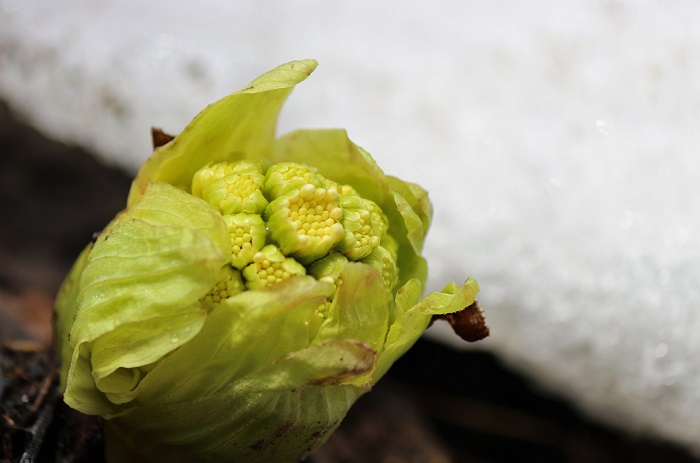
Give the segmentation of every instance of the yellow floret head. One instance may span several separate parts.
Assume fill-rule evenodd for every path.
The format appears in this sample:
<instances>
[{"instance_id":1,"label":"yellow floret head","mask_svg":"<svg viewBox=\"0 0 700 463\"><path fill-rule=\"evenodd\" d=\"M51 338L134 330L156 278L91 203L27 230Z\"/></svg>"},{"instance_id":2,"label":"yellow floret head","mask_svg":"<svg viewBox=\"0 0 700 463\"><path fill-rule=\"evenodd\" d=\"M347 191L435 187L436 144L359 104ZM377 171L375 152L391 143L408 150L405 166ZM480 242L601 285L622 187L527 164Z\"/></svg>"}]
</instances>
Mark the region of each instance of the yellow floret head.
<instances>
[{"instance_id":1,"label":"yellow floret head","mask_svg":"<svg viewBox=\"0 0 700 463\"><path fill-rule=\"evenodd\" d=\"M254 214L262 212L268 203L262 192L265 180L262 170L257 164L245 161L240 161L236 163L221 163L212 165L197 172L193 179L192 190L195 195L199 194L201 198L218 208L222 214L250 213Z\"/></svg>"},{"instance_id":2,"label":"yellow floret head","mask_svg":"<svg viewBox=\"0 0 700 463\"><path fill-rule=\"evenodd\" d=\"M348 259L342 254L338 252L334 252L308 266L307 273L313 276L320 281L325 281L334 284L338 288L341 283L340 275L348 261Z\"/></svg>"},{"instance_id":3,"label":"yellow floret head","mask_svg":"<svg viewBox=\"0 0 700 463\"><path fill-rule=\"evenodd\" d=\"M388 220L386 216L378 205L374 202L370 200L366 199L364 201L369 212L372 225L372 233L379 238L381 242L384 238L388 229Z\"/></svg>"},{"instance_id":4,"label":"yellow floret head","mask_svg":"<svg viewBox=\"0 0 700 463\"><path fill-rule=\"evenodd\" d=\"M223 215L231 240L231 265L240 270L252 262L255 254L262 249L265 244L267 232L265 223L259 215L251 214L237 214L233 215Z\"/></svg>"},{"instance_id":5,"label":"yellow floret head","mask_svg":"<svg viewBox=\"0 0 700 463\"><path fill-rule=\"evenodd\" d=\"M339 249L351 260L359 260L370 254L375 247L379 245L381 237L379 232L387 230L385 226L374 226L372 218L371 205L377 206L372 202L364 199L358 196L340 196L339 203L343 209L344 213L342 221L342 225L344 229L344 234L339 246Z\"/></svg>"},{"instance_id":6,"label":"yellow floret head","mask_svg":"<svg viewBox=\"0 0 700 463\"><path fill-rule=\"evenodd\" d=\"M349 261L358 261L377 268L381 273L388 291L396 284L398 247L396 240L388 233L388 219L376 203L361 196L353 187L325 177L313 167L301 163L283 162L269 166L264 175L260 164L244 161L211 164L199 170L194 176L192 183L192 193L216 206L221 213L230 237L231 255L226 281L235 281L240 291L262 288L298 275L310 275L321 281L332 283L338 289L342 281L341 274ZM221 281L207 297L210 302L222 297L216 295L225 289ZM333 295L328 300L324 308L335 299Z\"/></svg>"},{"instance_id":7,"label":"yellow floret head","mask_svg":"<svg viewBox=\"0 0 700 463\"><path fill-rule=\"evenodd\" d=\"M338 192L334 189L328 189L316 187L312 184L305 184L300 188L290 191L284 195L272 201L266 209L264 215L267 220L270 236L279 246L283 253L293 256L302 263L309 263L319 259L327 254L333 246L339 242L344 235L343 227L340 222L344 213L338 202Z\"/></svg>"},{"instance_id":8,"label":"yellow floret head","mask_svg":"<svg viewBox=\"0 0 700 463\"><path fill-rule=\"evenodd\" d=\"M225 300L246 290L243 281L240 271L229 266L224 266L223 277L202 299L205 303L212 304L218 304Z\"/></svg>"},{"instance_id":9,"label":"yellow floret head","mask_svg":"<svg viewBox=\"0 0 700 463\"><path fill-rule=\"evenodd\" d=\"M211 184L213 182L219 180L232 173L235 165L234 163L221 162L219 163L211 164L197 171L193 177L191 188L191 193L195 196L202 198L204 188Z\"/></svg>"},{"instance_id":10,"label":"yellow floret head","mask_svg":"<svg viewBox=\"0 0 700 463\"><path fill-rule=\"evenodd\" d=\"M288 192L302 187L307 184L311 184L315 187L326 187L326 179L318 173L316 169L306 165L290 162L281 162L268 168L265 180L264 191L265 195L271 200L278 198Z\"/></svg>"},{"instance_id":11,"label":"yellow floret head","mask_svg":"<svg viewBox=\"0 0 700 463\"><path fill-rule=\"evenodd\" d=\"M359 194L351 185L341 184L327 178L326 183L326 188L332 188L338 190L339 194L344 196L348 196L352 195L359 196Z\"/></svg>"},{"instance_id":12,"label":"yellow floret head","mask_svg":"<svg viewBox=\"0 0 700 463\"><path fill-rule=\"evenodd\" d=\"M361 262L371 266L380 272L386 291L391 296L394 285L398 282L398 268L395 260L387 249L382 246L376 246L369 255L360 261Z\"/></svg>"},{"instance_id":13,"label":"yellow floret head","mask_svg":"<svg viewBox=\"0 0 700 463\"><path fill-rule=\"evenodd\" d=\"M302 276L306 274L306 269L292 258L286 257L275 245L267 245L254 255L253 262L243 269L242 273L245 281L246 288L250 290L261 288L286 280L295 276Z\"/></svg>"}]
</instances>

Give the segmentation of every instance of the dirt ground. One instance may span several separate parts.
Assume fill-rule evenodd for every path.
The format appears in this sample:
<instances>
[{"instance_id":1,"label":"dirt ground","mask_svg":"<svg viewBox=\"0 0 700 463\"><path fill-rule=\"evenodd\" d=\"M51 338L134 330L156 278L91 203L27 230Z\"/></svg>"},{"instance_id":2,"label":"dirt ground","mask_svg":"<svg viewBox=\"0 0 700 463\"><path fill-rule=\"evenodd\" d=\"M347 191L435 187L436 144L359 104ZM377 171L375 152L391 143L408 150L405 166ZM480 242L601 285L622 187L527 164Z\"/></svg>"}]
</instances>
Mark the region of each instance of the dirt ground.
<instances>
[{"instance_id":1,"label":"dirt ground","mask_svg":"<svg viewBox=\"0 0 700 463\"><path fill-rule=\"evenodd\" d=\"M123 172L98 164L89 153L47 139L17 119L5 105L0 104L0 342L2 356L0 360L0 463L20 461L49 462L102 462L102 448L99 419L78 414L63 406L56 385L55 362L51 353L53 299L64 275L84 245L123 207L131 178ZM538 391L523 377L509 370L490 354L474 352L456 352L423 339L399 361L373 392L361 398L334 436L308 460L314 463L349 462L625 462L691 462L698 461L670 444L632 437L582 417L571 405Z\"/></svg>"}]
</instances>

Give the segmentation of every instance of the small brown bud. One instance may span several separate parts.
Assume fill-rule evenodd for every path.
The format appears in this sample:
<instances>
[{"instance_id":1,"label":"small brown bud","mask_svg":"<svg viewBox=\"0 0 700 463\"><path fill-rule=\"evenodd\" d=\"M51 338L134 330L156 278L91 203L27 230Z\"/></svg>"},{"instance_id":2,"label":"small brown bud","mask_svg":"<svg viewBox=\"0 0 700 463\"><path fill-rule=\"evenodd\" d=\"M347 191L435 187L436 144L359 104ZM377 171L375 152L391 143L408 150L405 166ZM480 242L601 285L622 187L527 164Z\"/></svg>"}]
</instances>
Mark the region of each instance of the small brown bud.
<instances>
[{"instance_id":1,"label":"small brown bud","mask_svg":"<svg viewBox=\"0 0 700 463\"><path fill-rule=\"evenodd\" d=\"M481 308L477 300L475 302L462 310L454 313L450 313L437 316L437 318L446 320L452 327L457 335L468 342L475 342L486 338L490 333Z\"/></svg>"}]
</instances>

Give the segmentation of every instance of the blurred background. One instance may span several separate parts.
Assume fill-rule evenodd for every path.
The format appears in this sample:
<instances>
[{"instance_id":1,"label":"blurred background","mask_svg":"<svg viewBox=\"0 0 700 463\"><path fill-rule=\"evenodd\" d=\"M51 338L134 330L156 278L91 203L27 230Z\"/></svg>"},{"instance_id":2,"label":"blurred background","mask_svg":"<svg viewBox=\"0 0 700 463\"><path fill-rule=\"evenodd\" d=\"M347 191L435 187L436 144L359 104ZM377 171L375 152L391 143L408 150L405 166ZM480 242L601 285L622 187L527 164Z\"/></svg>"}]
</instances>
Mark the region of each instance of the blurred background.
<instances>
[{"instance_id":1,"label":"blurred background","mask_svg":"<svg viewBox=\"0 0 700 463\"><path fill-rule=\"evenodd\" d=\"M431 2L274 2L270 1L198 2L67 0L63 2L0 0L0 334L6 339L48 342L54 293L77 252L123 207L130 177L150 153L150 126L176 134L207 104L239 88L263 72L291 59L317 58L320 68L294 91L281 116L279 133L298 128L342 127L390 173L428 188L436 211L425 252L431 266L429 290L437 290L448 281L476 277L492 336L466 347L439 323L394 369L388 382L356 407L343 428L314 458L318 461L367 461L368 452L380 462L405 449L404 461L592 461L691 461L700 454L700 316L697 311L700 300L700 193L700 87L700 3L693 1L486 2L446 0ZM417 443L429 453L420 454L408 444Z\"/></svg>"}]
</instances>

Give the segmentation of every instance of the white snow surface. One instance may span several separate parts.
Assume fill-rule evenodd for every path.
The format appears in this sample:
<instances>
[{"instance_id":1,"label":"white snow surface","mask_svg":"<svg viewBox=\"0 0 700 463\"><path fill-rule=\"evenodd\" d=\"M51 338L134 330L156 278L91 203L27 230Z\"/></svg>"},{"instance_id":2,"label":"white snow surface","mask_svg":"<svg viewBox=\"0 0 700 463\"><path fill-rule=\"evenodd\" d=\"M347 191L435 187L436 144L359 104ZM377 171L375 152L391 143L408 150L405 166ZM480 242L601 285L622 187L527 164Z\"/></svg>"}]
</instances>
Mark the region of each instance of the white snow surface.
<instances>
[{"instance_id":1,"label":"white snow surface","mask_svg":"<svg viewBox=\"0 0 700 463\"><path fill-rule=\"evenodd\" d=\"M445 281L477 277L492 336L475 347L491 350L547 388L570 399L591 415L634 432L674 440L700 455L700 30L700 2L688 0L655 1L386 1L257 1L0 0L0 96L20 115L52 137L89 148L106 161L133 170L150 154L149 128L154 125L176 134L205 105L243 86L258 75L291 59L316 58L321 63L317 71L294 91L282 114L280 133L296 128L345 127L356 142L372 153L385 171L428 188L437 212L425 251L431 265L430 290L437 290ZM431 334L450 343L456 340L443 325Z\"/></svg>"}]
</instances>

